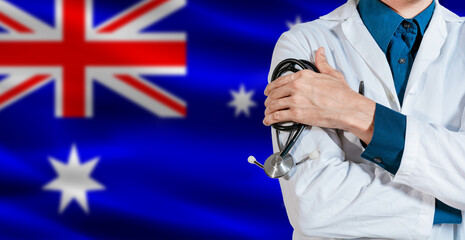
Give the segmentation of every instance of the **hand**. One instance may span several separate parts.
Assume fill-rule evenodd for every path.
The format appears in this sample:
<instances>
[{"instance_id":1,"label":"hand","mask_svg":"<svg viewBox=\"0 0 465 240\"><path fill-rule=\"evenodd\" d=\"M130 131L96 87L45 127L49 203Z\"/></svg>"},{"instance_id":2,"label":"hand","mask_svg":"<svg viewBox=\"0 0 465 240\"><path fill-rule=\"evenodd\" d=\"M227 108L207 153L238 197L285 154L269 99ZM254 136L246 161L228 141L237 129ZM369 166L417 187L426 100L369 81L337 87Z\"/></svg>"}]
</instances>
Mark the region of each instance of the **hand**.
<instances>
[{"instance_id":1,"label":"hand","mask_svg":"<svg viewBox=\"0 0 465 240\"><path fill-rule=\"evenodd\" d=\"M376 103L352 90L347 84L343 74L331 67L327 61L325 54L324 48L319 48L316 54L316 60L315 64L321 73L316 73L310 70L303 70L296 73L281 77L269 84L265 90L265 95L268 97L265 102L266 109L263 123L268 126L275 123L291 121L309 125L327 128L334 128L348 131L354 134L367 144L371 141L374 127L374 116Z\"/></svg>"}]
</instances>

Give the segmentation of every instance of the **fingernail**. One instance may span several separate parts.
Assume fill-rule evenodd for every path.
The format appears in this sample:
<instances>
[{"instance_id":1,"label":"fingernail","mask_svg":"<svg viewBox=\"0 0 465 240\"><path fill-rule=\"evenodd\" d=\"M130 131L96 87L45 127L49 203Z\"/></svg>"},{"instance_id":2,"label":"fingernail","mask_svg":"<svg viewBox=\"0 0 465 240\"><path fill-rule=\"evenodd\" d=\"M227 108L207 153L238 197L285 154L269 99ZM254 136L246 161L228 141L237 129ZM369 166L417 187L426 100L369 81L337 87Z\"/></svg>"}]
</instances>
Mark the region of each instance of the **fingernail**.
<instances>
[{"instance_id":1,"label":"fingernail","mask_svg":"<svg viewBox=\"0 0 465 240\"><path fill-rule=\"evenodd\" d=\"M290 75L290 79L292 80L296 80L297 75L298 74L294 73Z\"/></svg>"},{"instance_id":2,"label":"fingernail","mask_svg":"<svg viewBox=\"0 0 465 240\"><path fill-rule=\"evenodd\" d=\"M326 57L325 50L323 47L321 51L322 56Z\"/></svg>"}]
</instances>

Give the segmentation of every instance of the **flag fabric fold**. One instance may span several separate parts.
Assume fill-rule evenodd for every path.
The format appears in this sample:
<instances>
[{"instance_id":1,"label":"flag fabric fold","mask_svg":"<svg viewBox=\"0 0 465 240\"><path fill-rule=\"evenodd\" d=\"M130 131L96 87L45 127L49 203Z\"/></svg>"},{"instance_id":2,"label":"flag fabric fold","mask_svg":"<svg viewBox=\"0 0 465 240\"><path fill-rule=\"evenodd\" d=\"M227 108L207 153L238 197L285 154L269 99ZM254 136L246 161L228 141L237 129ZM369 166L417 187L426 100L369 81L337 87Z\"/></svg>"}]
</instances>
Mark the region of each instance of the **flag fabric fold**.
<instances>
[{"instance_id":1,"label":"flag fabric fold","mask_svg":"<svg viewBox=\"0 0 465 240\"><path fill-rule=\"evenodd\" d=\"M256 1L160 0L1 0L0 6L0 171L0 239L291 239L292 229L286 215L278 181L267 178L263 171L247 163L247 156L253 155L263 162L272 152L270 129L262 124L267 77L273 48L280 35L295 23L313 20L343 3L339 1L295 1L275 0L263 2Z\"/></svg>"}]
</instances>

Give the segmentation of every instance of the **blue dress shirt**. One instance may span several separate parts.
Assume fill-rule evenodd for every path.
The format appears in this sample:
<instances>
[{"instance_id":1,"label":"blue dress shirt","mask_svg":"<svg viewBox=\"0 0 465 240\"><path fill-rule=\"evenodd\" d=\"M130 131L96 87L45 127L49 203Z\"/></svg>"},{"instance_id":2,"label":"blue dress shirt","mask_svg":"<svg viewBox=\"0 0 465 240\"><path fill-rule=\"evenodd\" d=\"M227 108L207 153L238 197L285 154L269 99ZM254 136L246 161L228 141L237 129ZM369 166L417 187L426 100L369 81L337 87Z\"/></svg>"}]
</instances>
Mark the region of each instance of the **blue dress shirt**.
<instances>
[{"instance_id":1,"label":"blue dress shirt","mask_svg":"<svg viewBox=\"0 0 465 240\"><path fill-rule=\"evenodd\" d=\"M402 104L407 83L414 60L419 48L421 41L431 19L435 8L434 0L429 7L412 19L405 19L379 0L360 0L358 6L358 10L363 21L369 31L381 49L385 54L391 69L397 94L400 102ZM406 120L406 116L383 106L377 103L376 105L374 124L374 133L371 141L361 156L366 159L372 161L391 173L395 175L398 169L399 169L405 144ZM461 211L436 200L434 220L434 224L449 223L462 223Z\"/></svg>"}]
</instances>

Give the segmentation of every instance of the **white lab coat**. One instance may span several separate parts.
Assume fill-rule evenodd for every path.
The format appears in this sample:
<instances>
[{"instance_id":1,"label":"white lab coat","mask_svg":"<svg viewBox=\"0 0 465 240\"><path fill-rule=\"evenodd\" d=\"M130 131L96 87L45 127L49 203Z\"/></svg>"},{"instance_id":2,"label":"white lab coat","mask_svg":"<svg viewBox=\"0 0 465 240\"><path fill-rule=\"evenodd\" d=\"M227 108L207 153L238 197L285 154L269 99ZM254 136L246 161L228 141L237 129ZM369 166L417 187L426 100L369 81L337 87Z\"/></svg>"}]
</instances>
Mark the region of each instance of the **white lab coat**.
<instances>
[{"instance_id":1,"label":"white lab coat","mask_svg":"<svg viewBox=\"0 0 465 240\"><path fill-rule=\"evenodd\" d=\"M453 207L465 210L465 33L464 20L441 6L438 1L431 21L423 39L410 74L402 108L399 103L390 68L385 56L363 23L356 9L358 0L349 0L346 4L315 21L297 25L282 35L277 44L273 56L271 70L281 61L287 58L307 59L313 62L316 50L320 47L325 47L329 63L343 73L349 85L354 91L358 91L360 80L365 82L365 96L383 105L405 114L407 118L406 141L402 161L397 174L393 175L374 164L360 157L364 149L355 135L338 130L315 128L305 131L291 153L297 162L315 150L320 151L320 158L298 166L291 180L279 179L287 212L294 230L293 239L347 238L390 239L433 239L442 240L465 239L465 224L445 224L433 226L434 206L436 198ZM273 152L278 151L276 138L273 133Z\"/></svg>"}]
</instances>

